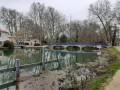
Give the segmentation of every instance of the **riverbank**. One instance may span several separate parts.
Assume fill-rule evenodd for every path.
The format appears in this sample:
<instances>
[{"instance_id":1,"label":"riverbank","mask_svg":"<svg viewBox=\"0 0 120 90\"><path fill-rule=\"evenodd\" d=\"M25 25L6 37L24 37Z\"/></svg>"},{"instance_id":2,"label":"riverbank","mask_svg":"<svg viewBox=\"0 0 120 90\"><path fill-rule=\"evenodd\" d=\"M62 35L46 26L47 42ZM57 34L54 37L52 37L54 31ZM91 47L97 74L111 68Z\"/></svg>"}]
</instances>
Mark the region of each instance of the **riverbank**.
<instances>
[{"instance_id":1,"label":"riverbank","mask_svg":"<svg viewBox=\"0 0 120 90\"><path fill-rule=\"evenodd\" d=\"M23 48L37 48L48 47L48 45L43 45L45 46L26 46ZM4 50L9 48L8 47L0 47L0 50ZM14 49L21 49L21 47L14 47Z\"/></svg>"},{"instance_id":2,"label":"riverbank","mask_svg":"<svg viewBox=\"0 0 120 90\"><path fill-rule=\"evenodd\" d=\"M120 82L119 82L120 81L120 70L117 71L108 85L105 87L106 90L119 90L120 89ZM118 57L120 57L120 47L118 46L118 47L115 47L116 49L119 50L117 51L115 50L116 53L117 53ZM119 51L119 52L118 51Z\"/></svg>"},{"instance_id":3,"label":"riverbank","mask_svg":"<svg viewBox=\"0 0 120 90\"><path fill-rule=\"evenodd\" d=\"M98 76L93 82L91 86L90 90L104 90L102 89L111 90L120 90L118 89L113 89L115 84L113 86L112 84L112 88L111 89L111 84L108 83L113 79L111 78L116 79L117 76L114 77L114 76L117 71L117 75L119 72L118 70L120 69L120 53L116 48L112 47L108 49L106 51L109 55L109 64L104 68L103 68L105 72L105 74ZM116 83L117 86L119 83Z\"/></svg>"},{"instance_id":4,"label":"riverbank","mask_svg":"<svg viewBox=\"0 0 120 90\"><path fill-rule=\"evenodd\" d=\"M7 47L0 47L0 51L1 50L9 49Z\"/></svg>"},{"instance_id":5,"label":"riverbank","mask_svg":"<svg viewBox=\"0 0 120 90\"><path fill-rule=\"evenodd\" d=\"M48 47L48 45L45 45L41 46L23 46L26 48L37 48Z\"/></svg>"}]
</instances>

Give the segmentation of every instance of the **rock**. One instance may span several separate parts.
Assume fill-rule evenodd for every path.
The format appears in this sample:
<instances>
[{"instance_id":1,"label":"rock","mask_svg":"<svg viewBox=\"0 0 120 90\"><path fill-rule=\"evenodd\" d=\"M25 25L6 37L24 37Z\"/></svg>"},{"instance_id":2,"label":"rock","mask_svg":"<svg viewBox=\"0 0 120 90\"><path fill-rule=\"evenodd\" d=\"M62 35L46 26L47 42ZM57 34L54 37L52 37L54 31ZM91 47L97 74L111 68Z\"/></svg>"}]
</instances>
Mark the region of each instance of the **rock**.
<instances>
[{"instance_id":1,"label":"rock","mask_svg":"<svg viewBox=\"0 0 120 90\"><path fill-rule=\"evenodd\" d=\"M57 80L60 82L64 82L65 78L63 77L62 77Z\"/></svg>"},{"instance_id":2,"label":"rock","mask_svg":"<svg viewBox=\"0 0 120 90\"><path fill-rule=\"evenodd\" d=\"M96 70L96 73L99 75L105 74L106 72L106 70Z\"/></svg>"},{"instance_id":3,"label":"rock","mask_svg":"<svg viewBox=\"0 0 120 90\"><path fill-rule=\"evenodd\" d=\"M85 67L85 65L84 64L76 63L75 66L76 68Z\"/></svg>"}]
</instances>

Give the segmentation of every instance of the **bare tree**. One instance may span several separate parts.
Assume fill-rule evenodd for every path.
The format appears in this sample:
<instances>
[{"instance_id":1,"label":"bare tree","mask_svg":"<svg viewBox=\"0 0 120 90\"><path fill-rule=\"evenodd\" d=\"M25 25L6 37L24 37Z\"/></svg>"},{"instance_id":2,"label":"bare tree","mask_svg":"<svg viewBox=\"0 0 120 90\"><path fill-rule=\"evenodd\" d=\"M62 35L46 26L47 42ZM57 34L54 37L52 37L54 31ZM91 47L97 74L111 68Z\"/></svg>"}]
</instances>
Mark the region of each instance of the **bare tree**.
<instances>
[{"instance_id":1,"label":"bare tree","mask_svg":"<svg viewBox=\"0 0 120 90\"><path fill-rule=\"evenodd\" d=\"M107 43L108 41L111 42L111 36L112 38L111 31L111 24L113 17L112 19L112 14L110 2L107 0L101 1L103 0L98 0L94 5L92 4L90 5L89 12L92 16L93 15L94 18L96 15L96 19L97 19L99 24L101 27L102 30L103 28L103 34L105 38L105 42Z\"/></svg>"},{"instance_id":2,"label":"bare tree","mask_svg":"<svg viewBox=\"0 0 120 90\"><path fill-rule=\"evenodd\" d=\"M39 26L39 28L37 28L37 32L36 35L37 35L40 42L40 44L42 44L41 41L42 41L42 37L44 37L44 33L43 28L44 24L43 26L44 22L44 16L45 8L44 4L37 3L33 3L31 6L29 14L30 18L31 20L32 18L32 20L35 24Z\"/></svg>"},{"instance_id":3,"label":"bare tree","mask_svg":"<svg viewBox=\"0 0 120 90\"><path fill-rule=\"evenodd\" d=\"M51 38L50 39L50 43L55 42L56 42L57 39L56 39L60 34L63 30L64 32L65 26L65 19L63 15L62 15L53 8L52 7L48 7L45 14L45 18L46 28L47 32L46 30L47 33L47 37Z\"/></svg>"},{"instance_id":4,"label":"bare tree","mask_svg":"<svg viewBox=\"0 0 120 90\"><path fill-rule=\"evenodd\" d=\"M9 30L9 31L12 36L13 33L18 31L18 26L19 28L18 24L19 20L19 16L20 12L19 14L16 10L8 9L4 7L3 6L0 10L1 15L0 13L0 19L2 23L6 25L6 26Z\"/></svg>"}]
</instances>

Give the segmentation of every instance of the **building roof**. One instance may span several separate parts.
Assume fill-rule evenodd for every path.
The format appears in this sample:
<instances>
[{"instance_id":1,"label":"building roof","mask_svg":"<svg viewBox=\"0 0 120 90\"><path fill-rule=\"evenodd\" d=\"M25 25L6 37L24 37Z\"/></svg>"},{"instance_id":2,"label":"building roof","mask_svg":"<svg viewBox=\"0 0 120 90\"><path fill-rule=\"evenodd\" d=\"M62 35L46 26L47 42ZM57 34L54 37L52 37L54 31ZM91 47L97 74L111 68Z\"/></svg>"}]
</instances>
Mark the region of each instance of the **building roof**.
<instances>
[{"instance_id":1,"label":"building roof","mask_svg":"<svg viewBox=\"0 0 120 90\"><path fill-rule=\"evenodd\" d=\"M8 32L1 29L0 28L0 32L8 33Z\"/></svg>"},{"instance_id":2,"label":"building roof","mask_svg":"<svg viewBox=\"0 0 120 90\"><path fill-rule=\"evenodd\" d=\"M17 36L8 36L8 38L15 38Z\"/></svg>"}]
</instances>

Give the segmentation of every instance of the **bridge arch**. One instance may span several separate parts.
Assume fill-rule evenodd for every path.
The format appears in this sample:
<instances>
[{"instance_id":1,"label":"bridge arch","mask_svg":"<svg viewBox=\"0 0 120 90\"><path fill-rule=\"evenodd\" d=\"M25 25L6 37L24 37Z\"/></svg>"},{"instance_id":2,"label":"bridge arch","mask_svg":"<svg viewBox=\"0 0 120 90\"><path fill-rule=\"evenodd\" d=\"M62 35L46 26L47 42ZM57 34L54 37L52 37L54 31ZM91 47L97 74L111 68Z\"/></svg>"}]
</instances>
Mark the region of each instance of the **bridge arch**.
<instances>
[{"instance_id":1,"label":"bridge arch","mask_svg":"<svg viewBox=\"0 0 120 90\"><path fill-rule=\"evenodd\" d=\"M66 50L71 51L79 51L80 49L80 47L78 46L68 46L67 45Z\"/></svg>"},{"instance_id":2,"label":"bridge arch","mask_svg":"<svg viewBox=\"0 0 120 90\"><path fill-rule=\"evenodd\" d=\"M90 51L95 50L99 50L97 47L93 46L85 46L81 48L83 49L81 50L86 51Z\"/></svg>"},{"instance_id":3,"label":"bridge arch","mask_svg":"<svg viewBox=\"0 0 120 90\"><path fill-rule=\"evenodd\" d=\"M58 50L64 50L66 48L63 46L53 46L53 49Z\"/></svg>"}]
</instances>

